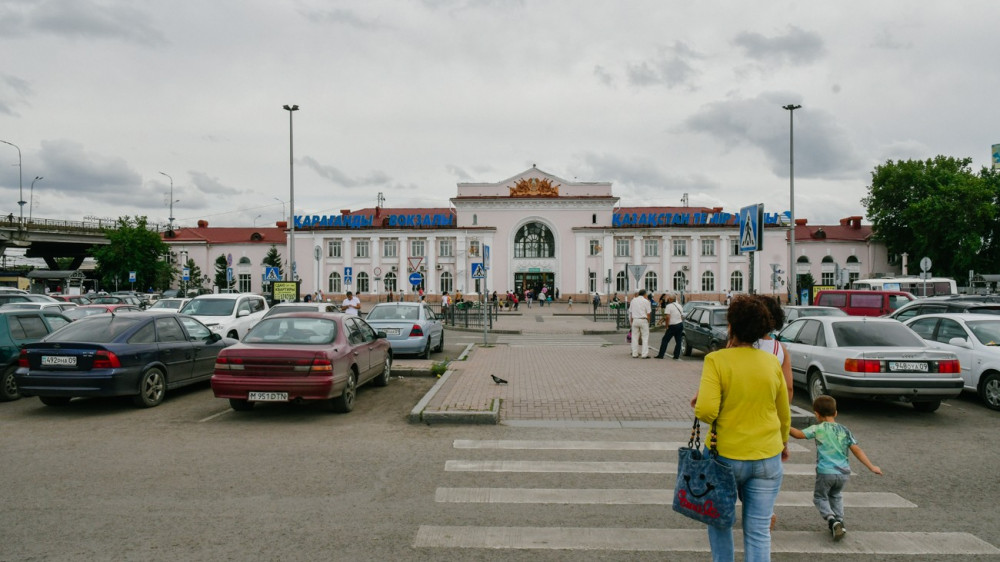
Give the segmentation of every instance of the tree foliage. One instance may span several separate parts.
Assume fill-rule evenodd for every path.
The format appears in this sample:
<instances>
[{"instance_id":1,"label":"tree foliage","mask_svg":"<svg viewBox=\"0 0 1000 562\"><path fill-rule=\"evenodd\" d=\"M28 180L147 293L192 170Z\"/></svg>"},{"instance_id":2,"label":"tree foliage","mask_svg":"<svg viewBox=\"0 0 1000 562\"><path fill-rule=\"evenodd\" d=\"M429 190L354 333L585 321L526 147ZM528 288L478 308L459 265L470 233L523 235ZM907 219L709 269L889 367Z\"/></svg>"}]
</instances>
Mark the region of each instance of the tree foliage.
<instances>
[{"instance_id":1,"label":"tree foliage","mask_svg":"<svg viewBox=\"0 0 1000 562\"><path fill-rule=\"evenodd\" d=\"M263 265L273 267L279 267L279 277L283 279L284 277L284 270L282 264L282 257L275 246L273 244L262 261Z\"/></svg>"},{"instance_id":2,"label":"tree foliage","mask_svg":"<svg viewBox=\"0 0 1000 562\"><path fill-rule=\"evenodd\" d=\"M189 258L184 266L189 269L189 280L187 284L188 289L201 289L203 284L202 276L202 272L193 259Z\"/></svg>"},{"instance_id":3,"label":"tree foliage","mask_svg":"<svg viewBox=\"0 0 1000 562\"><path fill-rule=\"evenodd\" d=\"M129 280L129 272L136 271L136 280L134 285L137 290L143 290L148 287L162 289L168 286L173 274L171 266L163 258L169 253L169 246L162 241L159 233L148 228L147 217L119 217L114 228L107 228L103 231L111 244L95 246L91 251L97 263L96 273L102 288L125 289L133 285ZM166 278L167 285L162 284Z\"/></svg>"},{"instance_id":4,"label":"tree foliage","mask_svg":"<svg viewBox=\"0 0 1000 562\"><path fill-rule=\"evenodd\" d=\"M222 288L227 288L229 284L227 272L228 266L228 261L226 255L220 255L215 261L215 269L214 282L217 287Z\"/></svg>"},{"instance_id":5,"label":"tree foliage","mask_svg":"<svg viewBox=\"0 0 1000 562\"><path fill-rule=\"evenodd\" d=\"M971 158L938 157L924 161L888 161L874 169L868 196L862 199L868 219L872 222L874 235L885 243L889 254L909 254L910 274L917 273L916 265L922 257L929 257L933 263L933 273L937 276L966 278L969 270L992 272L998 262L985 259L985 250L1000 251L996 246L998 181L992 170L985 169L977 176L970 168Z\"/></svg>"}]
</instances>

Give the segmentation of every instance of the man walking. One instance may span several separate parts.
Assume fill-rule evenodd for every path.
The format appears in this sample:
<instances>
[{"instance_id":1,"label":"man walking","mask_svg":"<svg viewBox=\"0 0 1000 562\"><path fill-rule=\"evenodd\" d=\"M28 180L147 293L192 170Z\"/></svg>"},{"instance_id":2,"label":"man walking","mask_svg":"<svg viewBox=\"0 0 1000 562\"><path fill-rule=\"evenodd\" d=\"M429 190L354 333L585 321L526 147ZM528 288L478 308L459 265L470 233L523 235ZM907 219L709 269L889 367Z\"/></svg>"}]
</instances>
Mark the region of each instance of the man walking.
<instances>
[{"instance_id":1,"label":"man walking","mask_svg":"<svg viewBox=\"0 0 1000 562\"><path fill-rule=\"evenodd\" d=\"M658 354L656 357L660 359L664 358L666 350L671 339L677 339L673 353L673 360L680 360L681 346L683 331L683 310L677 302L674 295L670 294L666 296L667 305L664 309L663 314L664 322L667 327L665 334L662 338Z\"/></svg>"},{"instance_id":2,"label":"man walking","mask_svg":"<svg viewBox=\"0 0 1000 562\"><path fill-rule=\"evenodd\" d=\"M639 340L641 337L641 356L644 360L649 358L649 323L651 312L651 304L645 297L646 292L645 289L640 289L635 297L631 302L629 308L629 314L631 321L631 329L632 333L631 346L632 357L635 358L639 357Z\"/></svg>"}]
</instances>

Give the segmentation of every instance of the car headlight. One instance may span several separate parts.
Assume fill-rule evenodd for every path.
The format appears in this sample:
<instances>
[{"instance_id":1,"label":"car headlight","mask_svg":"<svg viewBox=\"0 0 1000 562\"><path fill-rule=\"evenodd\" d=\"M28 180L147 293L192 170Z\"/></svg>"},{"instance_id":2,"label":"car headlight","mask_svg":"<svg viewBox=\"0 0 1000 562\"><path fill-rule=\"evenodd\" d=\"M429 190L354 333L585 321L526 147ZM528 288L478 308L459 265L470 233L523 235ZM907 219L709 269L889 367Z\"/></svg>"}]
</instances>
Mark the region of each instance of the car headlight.
<instances>
[{"instance_id":1,"label":"car headlight","mask_svg":"<svg viewBox=\"0 0 1000 562\"><path fill-rule=\"evenodd\" d=\"M212 331L217 332L223 332L224 330L224 326L220 324L212 324L214 325L210 325L206 326Z\"/></svg>"}]
</instances>

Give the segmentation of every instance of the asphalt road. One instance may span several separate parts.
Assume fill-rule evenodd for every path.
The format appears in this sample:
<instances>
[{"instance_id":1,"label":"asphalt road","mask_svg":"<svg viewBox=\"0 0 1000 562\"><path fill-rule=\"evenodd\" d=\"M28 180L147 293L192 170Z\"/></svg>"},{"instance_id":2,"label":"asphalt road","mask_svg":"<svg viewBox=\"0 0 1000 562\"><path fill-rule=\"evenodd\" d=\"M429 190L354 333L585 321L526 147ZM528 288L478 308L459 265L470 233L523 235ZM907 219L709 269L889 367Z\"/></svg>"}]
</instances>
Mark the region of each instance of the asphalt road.
<instances>
[{"instance_id":1,"label":"asphalt road","mask_svg":"<svg viewBox=\"0 0 1000 562\"><path fill-rule=\"evenodd\" d=\"M410 425L405 416L436 379L411 377L393 379L387 388L362 387L354 413L337 416L309 406L260 405L251 412L232 412L205 384L171 393L159 408L136 410L126 398L76 401L66 408L44 407L35 398L0 404L0 473L4 484L0 506L0 559L5 560L581 560L708 560L708 553L587 550L535 550L427 547L415 545L422 527L699 528L661 505L446 503L434 499L442 488L495 488L652 489L672 487L672 474L478 473L446 470L449 460L674 461L674 452L462 449L456 440L630 442L686 440L687 429L571 429L548 427ZM851 492L893 491L917 506L909 509L848 509L849 531L920 532L963 532L1000 547L996 510L1000 481L996 475L1000 452L994 441L1000 413L988 410L970 395L947 403L935 414L919 414L906 405L842 402L840 420L852 429L870 458L887 473L882 477L859 472L848 485ZM779 509L779 531L816 531L821 524L812 506ZM998 556L926 555L922 556L877 556L881 560L998 560ZM811 476L788 476L785 487L811 490ZM774 555L776 560L815 560L819 552ZM836 554L838 560L872 560L872 554ZM802 453L796 462L811 462L810 454Z\"/></svg>"}]
</instances>

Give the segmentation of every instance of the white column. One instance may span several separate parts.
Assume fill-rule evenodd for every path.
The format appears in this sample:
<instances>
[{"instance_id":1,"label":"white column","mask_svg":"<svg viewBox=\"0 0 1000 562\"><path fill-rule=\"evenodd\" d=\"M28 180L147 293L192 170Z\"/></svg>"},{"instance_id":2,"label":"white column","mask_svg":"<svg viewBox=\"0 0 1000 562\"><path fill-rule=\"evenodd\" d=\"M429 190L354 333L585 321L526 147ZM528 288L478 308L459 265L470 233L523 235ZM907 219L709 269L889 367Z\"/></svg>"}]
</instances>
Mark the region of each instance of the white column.
<instances>
[{"instance_id":1,"label":"white column","mask_svg":"<svg viewBox=\"0 0 1000 562\"><path fill-rule=\"evenodd\" d=\"M425 281L425 294L436 293L438 289L436 265L436 261L438 250L438 235L428 235L425 248L426 254L424 262L426 264Z\"/></svg>"},{"instance_id":2,"label":"white column","mask_svg":"<svg viewBox=\"0 0 1000 562\"><path fill-rule=\"evenodd\" d=\"M722 278L716 289L723 293L731 289L730 284L730 275L728 265L730 238L729 234L721 234L719 240L719 248L716 249L719 254L719 274Z\"/></svg>"},{"instance_id":3,"label":"white column","mask_svg":"<svg viewBox=\"0 0 1000 562\"><path fill-rule=\"evenodd\" d=\"M353 272L353 259L355 252L354 239L349 235L342 238L342 254L344 262L343 265L344 268L351 267ZM345 293L349 290L354 291L354 285L348 286L344 283L345 279L344 274L346 270L345 268L338 272L341 274L342 282L342 292Z\"/></svg>"},{"instance_id":4,"label":"white column","mask_svg":"<svg viewBox=\"0 0 1000 562\"><path fill-rule=\"evenodd\" d=\"M701 249L700 245L701 239L701 235L692 235L691 240L691 251L690 282L689 291L701 293L700 253Z\"/></svg>"}]
</instances>

